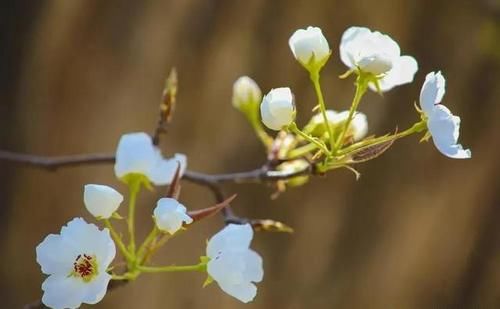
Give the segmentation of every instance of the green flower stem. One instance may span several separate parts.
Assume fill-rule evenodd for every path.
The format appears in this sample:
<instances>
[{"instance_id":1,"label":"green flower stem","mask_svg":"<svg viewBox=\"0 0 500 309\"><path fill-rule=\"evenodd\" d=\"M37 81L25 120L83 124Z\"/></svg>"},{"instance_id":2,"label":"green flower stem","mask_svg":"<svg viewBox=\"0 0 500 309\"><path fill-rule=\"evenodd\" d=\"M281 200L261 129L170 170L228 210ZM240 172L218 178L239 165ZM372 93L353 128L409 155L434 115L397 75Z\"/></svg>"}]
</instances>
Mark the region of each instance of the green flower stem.
<instances>
[{"instance_id":1,"label":"green flower stem","mask_svg":"<svg viewBox=\"0 0 500 309\"><path fill-rule=\"evenodd\" d=\"M310 71L310 78L314 86L317 98L318 98L318 103L329 137L330 147L332 150L335 145L335 142L333 134L333 131L331 127L327 117L325 104L320 84L320 79L319 68L318 70L314 70Z\"/></svg>"},{"instance_id":2,"label":"green flower stem","mask_svg":"<svg viewBox=\"0 0 500 309\"><path fill-rule=\"evenodd\" d=\"M341 150L338 154L341 155L347 155L358 150L362 148L374 146L379 144L398 139L417 133L419 133L427 129L427 124L425 120L421 121L416 123L411 127L405 130L395 134L384 136L377 138L370 139L357 143L351 145Z\"/></svg>"},{"instance_id":3,"label":"green flower stem","mask_svg":"<svg viewBox=\"0 0 500 309\"><path fill-rule=\"evenodd\" d=\"M109 220L110 219L104 219L103 221L105 225L109 230L112 238L117 245L120 251L126 259L128 261L132 260L133 256L129 253L126 247L121 238L116 231Z\"/></svg>"},{"instance_id":4,"label":"green flower stem","mask_svg":"<svg viewBox=\"0 0 500 309\"><path fill-rule=\"evenodd\" d=\"M288 159L292 159L294 158L301 157L319 148L318 147L315 143L310 143L305 145L294 149L289 152L287 156Z\"/></svg>"},{"instance_id":5,"label":"green flower stem","mask_svg":"<svg viewBox=\"0 0 500 309\"><path fill-rule=\"evenodd\" d=\"M142 261L145 255L147 250L149 249L151 245L156 239L158 235L159 231L155 223L153 227L153 228L146 238L143 243L139 248L137 252L137 257Z\"/></svg>"},{"instance_id":6,"label":"green flower stem","mask_svg":"<svg viewBox=\"0 0 500 309\"><path fill-rule=\"evenodd\" d=\"M248 116L248 119L257 136L267 149L269 149L272 145L273 141L272 137L269 136L263 127L261 122L258 116L258 113L257 113L251 116Z\"/></svg>"},{"instance_id":7,"label":"green flower stem","mask_svg":"<svg viewBox=\"0 0 500 309\"><path fill-rule=\"evenodd\" d=\"M126 273L122 275L118 275L112 274L112 280L132 280L136 278L136 275L132 275L131 273Z\"/></svg>"},{"instance_id":8,"label":"green flower stem","mask_svg":"<svg viewBox=\"0 0 500 309\"><path fill-rule=\"evenodd\" d=\"M138 194L140 190L141 183L141 179L136 177L131 177L129 184L129 209L127 221L129 234L129 251L135 258L135 247L136 249L135 240L135 214L136 202Z\"/></svg>"},{"instance_id":9,"label":"green flower stem","mask_svg":"<svg viewBox=\"0 0 500 309\"><path fill-rule=\"evenodd\" d=\"M355 95L351 104L348 117L341 131L333 149L335 153L337 152L342 145L345 136L348 130L355 113L363 96L366 92L368 88L368 79L360 73L358 76L356 83L356 90Z\"/></svg>"},{"instance_id":10,"label":"green flower stem","mask_svg":"<svg viewBox=\"0 0 500 309\"><path fill-rule=\"evenodd\" d=\"M319 140L301 131L293 121L288 127L289 130L294 133L308 141L314 144L325 153L326 156L331 156L331 153L326 146L326 145Z\"/></svg>"},{"instance_id":11,"label":"green flower stem","mask_svg":"<svg viewBox=\"0 0 500 309\"><path fill-rule=\"evenodd\" d=\"M177 272L196 271L205 272L206 270L206 263L201 263L196 265L178 266L173 265L171 266L154 267L146 266L138 266L137 269L142 272L156 273L165 272Z\"/></svg>"}]
</instances>

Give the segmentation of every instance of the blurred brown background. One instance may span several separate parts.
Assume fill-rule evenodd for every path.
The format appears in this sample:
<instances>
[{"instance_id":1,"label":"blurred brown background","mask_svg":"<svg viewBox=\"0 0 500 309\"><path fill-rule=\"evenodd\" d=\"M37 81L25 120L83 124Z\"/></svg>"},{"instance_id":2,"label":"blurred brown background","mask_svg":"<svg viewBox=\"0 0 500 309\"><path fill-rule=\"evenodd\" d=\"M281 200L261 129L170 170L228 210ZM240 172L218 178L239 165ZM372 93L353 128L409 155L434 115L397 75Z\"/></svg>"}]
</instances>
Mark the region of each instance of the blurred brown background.
<instances>
[{"instance_id":1,"label":"blurred brown background","mask_svg":"<svg viewBox=\"0 0 500 309\"><path fill-rule=\"evenodd\" d=\"M244 305L224 294L215 284L202 290L203 275L192 273L141 276L136 282L107 295L97 308L500 308L500 137L500 2L496 0L279 1L275 0L229 1L188 0L166 1L2 1L0 12L0 148L36 154L55 155L113 151L120 135L128 131L153 131L163 82L170 67L177 66L180 85L176 117L163 148L165 153L183 152L189 155L189 169L212 173L249 170L265 162L263 150L242 116L230 106L232 82L241 75L252 75L266 93L272 87L291 86L297 97L300 123L307 121L315 97L307 75L292 57L286 41L295 29L309 25L321 26L334 52L322 76L328 106L345 110L353 95L352 80L340 80L336 77L346 70L338 58L338 43L343 30L352 25L363 25L391 34L400 44L404 53L416 56L420 69L413 84L396 88L382 98L372 93L366 96L360 109L369 115L370 132L378 134L409 126L417 119L413 106L427 71L442 69L449 83L445 102L462 120L461 142L473 150L473 160L454 161L439 154L431 143L419 144L416 136L399 141L379 159L359 166L362 178L357 182L349 171L339 171L288 192L273 202L269 198L272 189L257 185L225 185L225 192L240 194L233 207L244 216L279 219L295 227L295 234L256 234L253 245L265 258L265 279L253 304ZM35 260L35 246L49 233L54 233L75 215L90 219L83 206L82 189L85 183L107 183L125 192L125 187L114 179L112 166L77 167L50 172L1 163L0 168L0 219L1 243L0 290L2 308L17 308L40 297L43 277ZM204 251L205 240L222 227L222 219L216 218L192 227L192 231L172 240L155 261L162 264L195 262ZM181 200L191 209L211 205L213 197L204 189L186 183ZM162 191L141 195L140 233L148 231L152 206Z\"/></svg>"}]
</instances>

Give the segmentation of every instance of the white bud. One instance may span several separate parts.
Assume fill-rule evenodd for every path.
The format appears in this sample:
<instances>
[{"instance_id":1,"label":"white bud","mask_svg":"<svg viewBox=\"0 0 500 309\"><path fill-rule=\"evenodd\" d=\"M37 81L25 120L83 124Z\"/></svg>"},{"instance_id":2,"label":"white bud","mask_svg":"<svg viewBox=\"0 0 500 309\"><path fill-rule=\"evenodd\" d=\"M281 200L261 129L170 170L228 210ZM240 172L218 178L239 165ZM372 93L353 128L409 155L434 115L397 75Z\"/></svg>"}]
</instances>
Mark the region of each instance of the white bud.
<instances>
[{"instance_id":1,"label":"white bud","mask_svg":"<svg viewBox=\"0 0 500 309\"><path fill-rule=\"evenodd\" d=\"M176 200L172 198L161 198L157 203L154 213L155 222L158 228L163 231L168 233L173 234L177 231L182 227L183 223L189 224L193 222L193 220L186 212L186 208Z\"/></svg>"},{"instance_id":2,"label":"white bud","mask_svg":"<svg viewBox=\"0 0 500 309\"><path fill-rule=\"evenodd\" d=\"M233 92L232 103L235 108L242 110L249 106L253 104L257 105L262 99L262 94L260 88L254 80L247 76L243 76L238 78L233 85Z\"/></svg>"},{"instance_id":3,"label":"white bud","mask_svg":"<svg viewBox=\"0 0 500 309\"><path fill-rule=\"evenodd\" d=\"M304 66L309 69L309 65L322 67L330 55L330 47L320 28L310 26L306 29L300 29L294 32L289 41L290 48L295 58ZM313 63L310 63L311 59L315 59Z\"/></svg>"},{"instance_id":4,"label":"white bud","mask_svg":"<svg viewBox=\"0 0 500 309\"><path fill-rule=\"evenodd\" d=\"M118 209L120 205L123 200L123 196L118 192L114 189L108 186L102 185L91 184L87 184L84 188L84 203L87 209L94 217L98 218L107 219L111 217L114 212Z\"/></svg>"},{"instance_id":5,"label":"white bud","mask_svg":"<svg viewBox=\"0 0 500 309\"><path fill-rule=\"evenodd\" d=\"M278 131L293 122L295 118L295 107L292 93L290 88L285 87L283 88L279 88L273 89L264 97L260 107L262 120L265 125L270 129Z\"/></svg>"}]
</instances>

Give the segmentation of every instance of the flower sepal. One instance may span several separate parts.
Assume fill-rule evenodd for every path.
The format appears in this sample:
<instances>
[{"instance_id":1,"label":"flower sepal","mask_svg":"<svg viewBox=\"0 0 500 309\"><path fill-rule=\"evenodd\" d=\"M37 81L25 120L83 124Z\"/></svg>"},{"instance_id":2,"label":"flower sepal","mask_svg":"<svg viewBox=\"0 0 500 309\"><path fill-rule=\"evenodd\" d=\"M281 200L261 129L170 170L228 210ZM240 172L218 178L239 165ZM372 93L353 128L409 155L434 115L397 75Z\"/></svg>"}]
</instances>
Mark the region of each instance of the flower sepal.
<instances>
[{"instance_id":1,"label":"flower sepal","mask_svg":"<svg viewBox=\"0 0 500 309\"><path fill-rule=\"evenodd\" d=\"M310 58L307 63L305 63L300 60L298 60L300 64L302 64L310 74L318 74L328 61L332 53L331 49L326 56L320 59L316 59L316 54L313 52L312 56Z\"/></svg>"},{"instance_id":2,"label":"flower sepal","mask_svg":"<svg viewBox=\"0 0 500 309\"><path fill-rule=\"evenodd\" d=\"M136 187L134 188L139 188L142 186L151 191L154 191L154 188L148 177L145 175L137 173L129 173L122 177L121 180L130 187L128 188Z\"/></svg>"}]
</instances>

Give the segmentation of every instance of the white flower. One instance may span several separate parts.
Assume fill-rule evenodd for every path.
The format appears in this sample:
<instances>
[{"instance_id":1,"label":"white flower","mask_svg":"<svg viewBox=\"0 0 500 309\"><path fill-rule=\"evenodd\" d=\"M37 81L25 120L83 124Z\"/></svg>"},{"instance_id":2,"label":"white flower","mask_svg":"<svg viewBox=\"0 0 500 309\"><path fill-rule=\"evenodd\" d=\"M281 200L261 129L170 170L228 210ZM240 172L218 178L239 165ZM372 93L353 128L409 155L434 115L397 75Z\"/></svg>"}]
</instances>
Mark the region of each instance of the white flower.
<instances>
[{"instance_id":1,"label":"white flower","mask_svg":"<svg viewBox=\"0 0 500 309\"><path fill-rule=\"evenodd\" d=\"M193 219L187 215L185 207L176 200L172 198L162 198L157 202L157 206L154 210L154 216L157 227L161 230L168 233L173 234L177 231L182 227L183 223L189 224L193 222Z\"/></svg>"},{"instance_id":2,"label":"white flower","mask_svg":"<svg viewBox=\"0 0 500 309\"><path fill-rule=\"evenodd\" d=\"M118 192L114 189L108 186L103 185L91 184L87 184L84 188L84 203L87 209L94 217L98 218L107 219L111 217L113 213L117 210L123 200L123 196Z\"/></svg>"},{"instance_id":3,"label":"white flower","mask_svg":"<svg viewBox=\"0 0 500 309\"><path fill-rule=\"evenodd\" d=\"M349 132L352 137L354 141L358 141L365 137L368 131L368 127L367 118L365 114L361 112L355 112L353 117L349 126ZM350 112L346 110L341 112L337 114L338 123L344 123L347 119Z\"/></svg>"},{"instance_id":4,"label":"white flower","mask_svg":"<svg viewBox=\"0 0 500 309\"><path fill-rule=\"evenodd\" d=\"M243 110L254 105L258 105L262 98L262 94L260 88L254 80L247 76L243 76L238 78L233 85L233 95L232 100L233 106L238 109Z\"/></svg>"},{"instance_id":5,"label":"white flower","mask_svg":"<svg viewBox=\"0 0 500 309\"><path fill-rule=\"evenodd\" d=\"M265 125L270 129L278 131L282 129L293 122L295 117L295 106L293 100L293 96L290 88L284 88L277 88L273 89L264 97L260 107L262 120Z\"/></svg>"},{"instance_id":6,"label":"white flower","mask_svg":"<svg viewBox=\"0 0 500 309\"><path fill-rule=\"evenodd\" d=\"M368 125L367 118L365 114L361 112L356 112L353 117L350 124L349 128L349 132L352 137L354 141L358 141L365 137L368 131ZM349 114L348 110L340 112L337 112L333 110L327 110L326 114L328 121L335 131L342 127L347 119ZM317 126L323 124L324 121L321 112L312 117L307 126L310 130L314 130Z\"/></svg>"},{"instance_id":7,"label":"white flower","mask_svg":"<svg viewBox=\"0 0 500 309\"><path fill-rule=\"evenodd\" d=\"M174 158L170 159L163 158L161 152L157 147L153 145L151 137L148 134L140 132L141 133L132 133L123 135L120 140L116 152L115 173L118 178L122 178L129 174L140 174L145 176L156 185L169 185L175 174L177 168L177 164L180 163L181 169L181 176L184 172L187 165L187 160L185 155L181 154L175 154Z\"/></svg>"},{"instance_id":8,"label":"white flower","mask_svg":"<svg viewBox=\"0 0 500 309\"><path fill-rule=\"evenodd\" d=\"M102 300L106 292L111 276L106 271L115 256L116 250L108 229L100 230L93 224L88 224L81 218L76 218L61 228L60 234L50 234L36 247L36 259L43 273L50 275L42 284L43 295L42 301L46 306L57 309L61 308L78 308L82 303L95 304Z\"/></svg>"},{"instance_id":9,"label":"white flower","mask_svg":"<svg viewBox=\"0 0 500 309\"><path fill-rule=\"evenodd\" d=\"M263 275L262 259L259 254L248 248L253 237L253 229L249 224L241 225L230 224L212 237L207 244L207 255L210 259L207 265L207 270L209 274L218 284L223 291L232 296L245 303L253 300L256 295L257 287L252 283L262 281Z\"/></svg>"},{"instance_id":10,"label":"white flower","mask_svg":"<svg viewBox=\"0 0 500 309\"><path fill-rule=\"evenodd\" d=\"M401 56L400 46L391 38L387 35L377 32L372 32L370 29L362 27L351 27L345 31L342 37L340 45L340 53L341 59L349 68L354 69L358 68L363 71L379 77L378 81L381 91L387 91L396 86L412 82L419 65L414 58L410 56ZM374 86L370 83L370 87L375 90Z\"/></svg>"},{"instance_id":11,"label":"white flower","mask_svg":"<svg viewBox=\"0 0 500 309\"><path fill-rule=\"evenodd\" d=\"M427 118L427 126L436 147L442 154L451 158L460 159L464 159L471 158L471 151L468 149L463 149L462 145L457 144L459 136L460 120L459 116L454 116L448 108L440 104L445 93L445 80L440 71L436 73L432 72L427 75L420 94L420 105Z\"/></svg>"},{"instance_id":12,"label":"white flower","mask_svg":"<svg viewBox=\"0 0 500 309\"><path fill-rule=\"evenodd\" d=\"M330 47L320 28L310 26L305 29L299 29L293 33L289 40L289 46L295 58L304 66L309 69L310 65L320 68L324 65L330 54ZM310 63L311 59L314 59L314 63Z\"/></svg>"}]
</instances>

